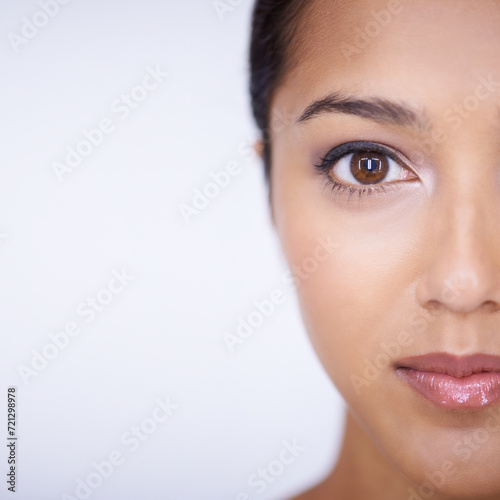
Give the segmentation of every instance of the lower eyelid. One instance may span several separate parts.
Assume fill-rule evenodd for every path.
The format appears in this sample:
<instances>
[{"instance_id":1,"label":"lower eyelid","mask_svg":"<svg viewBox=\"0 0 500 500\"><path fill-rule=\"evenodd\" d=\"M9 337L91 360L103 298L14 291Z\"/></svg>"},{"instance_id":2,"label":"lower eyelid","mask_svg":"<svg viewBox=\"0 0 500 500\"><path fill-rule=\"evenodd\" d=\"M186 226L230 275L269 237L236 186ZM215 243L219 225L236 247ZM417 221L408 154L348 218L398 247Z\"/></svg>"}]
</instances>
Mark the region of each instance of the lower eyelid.
<instances>
[{"instance_id":1,"label":"lower eyelid","mask_svg":"<svg viewBox=\"0 0 500 500\"><path fill-rule=\"evenodd\" d=\"M358 186L339 183L330 177L326 182L324 186L325 189L330 187L330 193L332 197L347 197L347 203L349 204L352 196L361 200L362 198L383 193L394 188L396 183L365 185Z\"/></svg>"}]
</instances>

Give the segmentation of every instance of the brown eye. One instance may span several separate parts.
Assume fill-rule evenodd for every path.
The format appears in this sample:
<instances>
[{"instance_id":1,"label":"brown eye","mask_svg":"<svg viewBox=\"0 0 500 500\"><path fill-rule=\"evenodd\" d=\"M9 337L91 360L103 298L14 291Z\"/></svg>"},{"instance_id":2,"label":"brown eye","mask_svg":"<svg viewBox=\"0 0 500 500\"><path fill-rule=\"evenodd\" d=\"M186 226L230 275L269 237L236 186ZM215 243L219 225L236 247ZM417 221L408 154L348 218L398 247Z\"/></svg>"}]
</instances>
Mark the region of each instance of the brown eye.
<instances>
[{"instance_id":1,"label":"brown eye","mask_svg":"<svg viewBox=\"0 0 500 500\"><path fill-rule=\"evenodd\" d=\"M327 176L328 182L335 187L348 186L352 189L361 189L360 194L364 190L373 191L377 185L394 187L402 181L418 181L419 179L411 167L407 166L409 162L401 153L392 151L384 146L369 143L362 141L341 144L329 152L317 166L323 174Z\"/></svg>"},{"instance_id":2,"label":"brown eye","mask_svg":"<svg viewBox=\"0 0 500 500\"><path fill-rule=\"evenodd\" d=\"M384 180L388 173L389 169L389 162L386 155L375 152L363 151L352 154L350 165L350 170L352 175L356 181L362 184L369 184L378 183Z\"/></svg>"}]
</instances>

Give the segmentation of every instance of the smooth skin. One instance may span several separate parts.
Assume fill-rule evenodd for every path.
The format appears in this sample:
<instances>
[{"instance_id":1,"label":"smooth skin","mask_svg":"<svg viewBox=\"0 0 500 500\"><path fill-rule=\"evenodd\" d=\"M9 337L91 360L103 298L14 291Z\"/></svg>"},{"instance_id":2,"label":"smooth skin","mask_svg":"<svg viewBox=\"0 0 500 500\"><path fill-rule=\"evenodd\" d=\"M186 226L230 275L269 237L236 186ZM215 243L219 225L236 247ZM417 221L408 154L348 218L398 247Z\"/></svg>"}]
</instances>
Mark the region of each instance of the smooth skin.
<instances>
[{"instance_id":1,"label":"smooth skin","mask_svg":"<svg viewBox=\"0 0 500 500\"><path fill-rule=\"evenodd\" d=\"M289 265L317 267L297 287L303 319L313 345L328 375L345 399L348 410L344 441L334 472L317 487L297 498L301 500L409 499L426 482L428 498L479 498L500 499L500 404L490 407L499 417L495 420L487 410L445 410L430 402L396 377L394 365L403 357L442 351L458 355L477 353L500 354L500 1L486 0L362 0L312 0L299 29L300 45L294 63L274 95L270 117L281 116L280 125L272 130L271 204L274 223ZM389 147L401 159L398 179L385 189L362 194L332 191L325 176L315 166L332 148L353 141L368 141ZM298 124L297 120L311 103L334 92L356 99L383 99L408 107L418 119L414 124L399 124L338 111L320 113ZM390 21L362 48L355 37L374 20L373 11L387 10L390 3L393 8ZM329 238L337 247L327 259L311 263L320 238ZM366 378L366 366L376 363L383 368ZM368 31L372 35L377 31L372 24Z\"/></svg>"}]
</instances>

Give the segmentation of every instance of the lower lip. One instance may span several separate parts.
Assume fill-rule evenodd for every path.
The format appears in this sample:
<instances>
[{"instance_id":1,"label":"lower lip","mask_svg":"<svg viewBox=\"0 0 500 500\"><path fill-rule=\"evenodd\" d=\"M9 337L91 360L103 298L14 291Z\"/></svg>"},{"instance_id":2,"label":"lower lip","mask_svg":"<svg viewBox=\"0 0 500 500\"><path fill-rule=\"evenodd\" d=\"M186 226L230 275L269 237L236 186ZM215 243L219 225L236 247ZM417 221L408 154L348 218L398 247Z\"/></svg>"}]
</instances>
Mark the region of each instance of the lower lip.
<instances>
[{"instance_id":1,"label":"lower lip","mask_svg":"<svg viewBox=\"0 0 500 500\"><path fill-rule=\"evenodd\" d=\"M455 377L445 374L420 371L407 368L398 368L395 373L423 396L438 406L448 409L479 409L492 404L500 400L500 372L486 372L478 373L465 377Z\"/></svg>"}]
</instances>

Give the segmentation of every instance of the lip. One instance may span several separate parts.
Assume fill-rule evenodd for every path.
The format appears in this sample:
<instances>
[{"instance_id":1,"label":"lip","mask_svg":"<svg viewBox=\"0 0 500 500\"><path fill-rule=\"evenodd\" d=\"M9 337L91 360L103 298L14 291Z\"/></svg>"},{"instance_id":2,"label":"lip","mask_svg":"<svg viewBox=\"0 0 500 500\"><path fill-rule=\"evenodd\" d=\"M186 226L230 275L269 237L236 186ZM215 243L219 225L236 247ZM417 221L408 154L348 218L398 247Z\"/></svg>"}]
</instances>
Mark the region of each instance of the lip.
<instances>
[{"instance_id":1,"label":"lip","mask_svg":"<svg viewBox=\"0 0 500 500\"><path fill-rule=\"evenodd\" d=\"M476 354L465 356L457 356L446 353L431 353L426 355L404 358L395 363L396 375L423 396L438 406L447 409L479 409L491 405L500 400L500 357L487 354Z\"/></svg>"}]
</instances>

